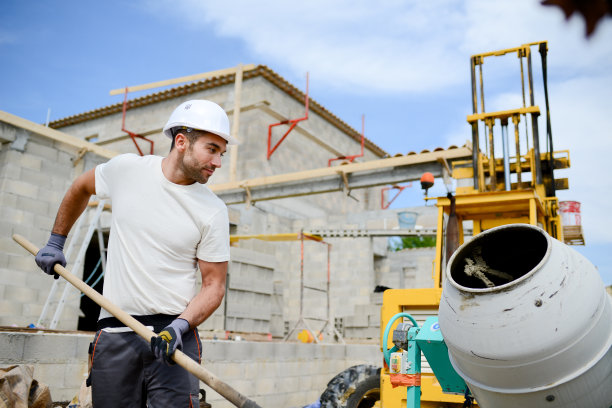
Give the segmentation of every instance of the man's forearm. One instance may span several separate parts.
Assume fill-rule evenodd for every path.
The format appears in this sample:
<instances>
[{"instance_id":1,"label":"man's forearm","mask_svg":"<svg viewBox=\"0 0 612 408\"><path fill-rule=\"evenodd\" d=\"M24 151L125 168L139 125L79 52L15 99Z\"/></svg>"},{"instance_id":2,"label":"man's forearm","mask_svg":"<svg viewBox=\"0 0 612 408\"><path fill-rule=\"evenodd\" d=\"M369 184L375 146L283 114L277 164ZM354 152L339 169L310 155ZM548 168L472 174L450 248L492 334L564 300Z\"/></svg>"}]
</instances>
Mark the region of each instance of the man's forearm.
<instances>
[{"instance_id":1,"label":"man's forearm","mask_svg":"<svg viewBox=\"0 0 612 408\"><path fill-rule=\"evenodd\" d=\"M54 233L67 236L75 222L85 209L92 194L95 194L95 177L94 168L82 174L75 180L66 193L59 207L52 231Z\"/></svg>"},{"instance_id":2,"label":"man's forearm","mask_svg":"<svg viewBox=\"0 0 612 408\"><path fill-rule=\"evenodd\" d=\"M197 327L209 317L213 314L215 310L219 307L225 293L225 283L215 283L202 288L199 292L188 305L184 312L178 317L188 321L191 328Z\"/></svg>"}]
</instances>

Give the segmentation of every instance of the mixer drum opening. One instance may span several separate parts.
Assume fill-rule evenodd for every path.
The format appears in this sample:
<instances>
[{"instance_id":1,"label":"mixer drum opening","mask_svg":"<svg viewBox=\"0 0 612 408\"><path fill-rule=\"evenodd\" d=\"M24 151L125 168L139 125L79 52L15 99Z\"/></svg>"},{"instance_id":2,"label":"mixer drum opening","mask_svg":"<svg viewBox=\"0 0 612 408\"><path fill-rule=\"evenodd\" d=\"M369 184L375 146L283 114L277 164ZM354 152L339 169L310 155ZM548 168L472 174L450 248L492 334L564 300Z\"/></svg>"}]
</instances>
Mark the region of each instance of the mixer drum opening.
<instances>
[{"instance_id":1,"label":"mixer drum opening","mask_svg":"<svg viewBox=\"0 0 612 408\"><path fill-rule=\"evenodd\" d=\"M535 228L525 225L510 225L477 236L463 247L451 258L450 269L451 278L457 285L472 289L489 289L510 283L522 277L534 269L546 256L549 244L543 232Z\"/></svg>"}]
</instances>

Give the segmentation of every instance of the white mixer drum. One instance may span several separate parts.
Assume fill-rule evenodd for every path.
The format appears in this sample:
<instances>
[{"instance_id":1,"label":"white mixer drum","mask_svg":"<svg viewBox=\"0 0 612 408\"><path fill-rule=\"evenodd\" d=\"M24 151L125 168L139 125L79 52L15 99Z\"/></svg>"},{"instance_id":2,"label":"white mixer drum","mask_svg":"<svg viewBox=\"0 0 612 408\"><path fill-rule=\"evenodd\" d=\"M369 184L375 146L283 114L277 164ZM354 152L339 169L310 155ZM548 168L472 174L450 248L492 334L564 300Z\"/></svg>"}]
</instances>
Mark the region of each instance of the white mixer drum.
<instances>
[{"instance_id":1,"label":"white mixer drum","mask_svg":"<svg viewBox=\"0 0 612 408\"><path fill-rule=\"evenodd\" d=\"M612 302L595 267L583 256L568 246L553 238L540 228L525 224L511 224L485 231L460 247L451 257L446 272L439 312L439 322L454 368L466 381L480 406L484 408L555 407L608 408L612 406Z\"/></svg>"}]
</instances>

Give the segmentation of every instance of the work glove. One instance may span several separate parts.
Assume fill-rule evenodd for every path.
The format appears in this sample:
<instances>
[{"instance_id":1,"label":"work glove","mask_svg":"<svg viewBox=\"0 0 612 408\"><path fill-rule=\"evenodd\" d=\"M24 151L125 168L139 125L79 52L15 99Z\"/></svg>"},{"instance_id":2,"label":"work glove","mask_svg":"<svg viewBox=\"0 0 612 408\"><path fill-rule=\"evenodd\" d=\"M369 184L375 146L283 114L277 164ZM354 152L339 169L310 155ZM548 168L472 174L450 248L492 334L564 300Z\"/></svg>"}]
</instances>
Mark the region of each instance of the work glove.
<instances>
[{"instance_id":1,"label":"work glove","mask_svg":"<svg viewBox=\"0 0 612 408\"><path fill-rule=\"evenodd\" d=\"M58 263L66 267L66 260L63 252L63 248L67 237L59 234L51 233L51 235L46 246L39 250L35 258L37 265L46 273L50 275L54 275L54 279L58 279L59 275L54 272L54 265Z\"/></svg>"},{"instance_id":2,"label":"work glove","mask_svg":"<svg viewBox=\"0 0 612 408\"><path fill-rule=\"evenodd\" d=\"M151 350L156 359L162 359L167 364L171 365L175 364L171 357L177 349L182 350L182 336L189 331L189 324L187 320L181 318L177 318L160 332L158 336L151 339Z\"/></svg>"}]
</instances>

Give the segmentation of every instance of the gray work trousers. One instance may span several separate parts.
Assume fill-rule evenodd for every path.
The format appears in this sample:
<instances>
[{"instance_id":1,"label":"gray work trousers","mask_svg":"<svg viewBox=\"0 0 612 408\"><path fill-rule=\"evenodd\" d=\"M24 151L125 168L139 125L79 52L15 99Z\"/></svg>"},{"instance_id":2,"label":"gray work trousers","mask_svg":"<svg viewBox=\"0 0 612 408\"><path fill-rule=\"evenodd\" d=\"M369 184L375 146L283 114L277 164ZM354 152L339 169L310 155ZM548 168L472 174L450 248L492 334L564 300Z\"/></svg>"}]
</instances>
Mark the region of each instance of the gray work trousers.
<instances>
[{"instance_id":1,"label":"gray work trousers","mask_svg":"<svg viewBox=\"0 0 612 408\"><path fill-rule=\"evenodd\" d=\"M155 359L148 342L133 332L112 333L99 330L96 334L90 350L92 363L91 374L92 398L93 408L146 407L152 408L173 407L199 408L199 380L179 365L168 366L163 362ZM196 362L201 363L202 347L197 328L185 334L182 338L182 351Z\"/></svg>"}]
</instances>

